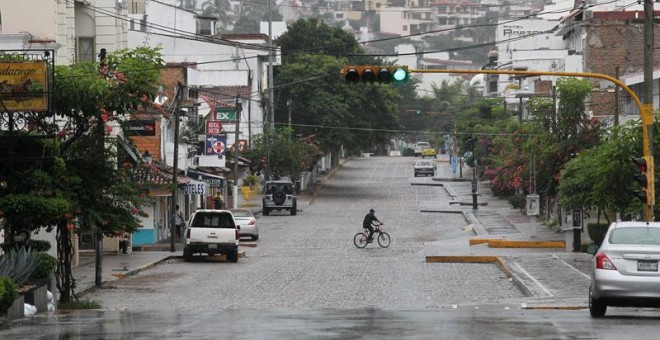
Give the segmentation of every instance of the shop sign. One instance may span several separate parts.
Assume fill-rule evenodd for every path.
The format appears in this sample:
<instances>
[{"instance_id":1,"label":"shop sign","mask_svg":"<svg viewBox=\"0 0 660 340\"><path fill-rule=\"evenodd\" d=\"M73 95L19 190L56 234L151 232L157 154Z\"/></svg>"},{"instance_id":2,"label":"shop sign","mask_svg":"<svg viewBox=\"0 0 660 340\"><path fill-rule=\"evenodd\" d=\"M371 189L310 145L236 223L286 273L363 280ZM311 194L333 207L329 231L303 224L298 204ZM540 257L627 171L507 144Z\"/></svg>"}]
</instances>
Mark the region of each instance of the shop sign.
<instances>
[{"instance_id":1,"label":"shop sign","mask_svg":"<svg viewBox=\"0 0 660 340\"><path fill-rule=\"evenodd\" d=\"M19 111L48 111L48 106L47 94L49 91L49 85L47 81L47 68L46 61L27 61L23 62L18 61L14 62L0 62L0 99L8 111L12 112Z\"/></svg>"}]
</instances>

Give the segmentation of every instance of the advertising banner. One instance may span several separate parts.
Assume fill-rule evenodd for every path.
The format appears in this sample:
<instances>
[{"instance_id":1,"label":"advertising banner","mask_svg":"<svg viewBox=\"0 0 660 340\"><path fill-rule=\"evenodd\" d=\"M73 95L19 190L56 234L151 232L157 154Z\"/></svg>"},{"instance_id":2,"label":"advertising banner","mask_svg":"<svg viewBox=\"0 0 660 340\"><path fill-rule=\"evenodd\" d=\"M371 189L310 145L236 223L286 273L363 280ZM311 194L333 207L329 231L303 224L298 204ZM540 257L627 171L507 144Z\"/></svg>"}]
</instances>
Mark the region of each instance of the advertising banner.
<instances>
[{"instance_id":1,"label":"advertising banner","mask_svg":"<svg viewBox=\"0 0 660 340\"><path fill-rule=\"evenodd\" d=\"M156 125L155 120L130 120L123 123L123 128L125 136L155 136Z\"/></svg>"},{"instance_id":2,"label":"advertising banner","mask_svg":"<svg viewBox=\"0 0 660 340\"><path fill-rule=\"evenodd\" d=\"M217 135L221 134L222 130L222 123L219 121L207 121L207 123L206 134L211 135Z\"/></svg>"},{"instance_id":3,"label":"advertising banner","mask_svg":"<svg viewBox=\"0 0 660 340\"><path fill-rule=\"evenodd\" d=\"M205 148L205 155L224 155L226 148L226 137L222 136L214 135L207 135L206 139Z\"/></svg>"},{"instance_id":4,"label":"advertising banner","mask_svg":"<svg viewBox=\"0 0 660 340\"><path fill-rule=\"evenodd\" d=\"M216 115L218 120L226 122L232 121L236 121L236 110L234 109L218 108L216 108Z\"/></svg>"},{"instance_id":5,"label":"advertising banner","mask_svg":"<svg viewBox=\"0 0 660 340\"><path fill-rule=\"evenodd\" d=\"M17 61L15 62L0 62L0 97L8 111L12 112L21 111L44 111L48 110L47 94L49 85L47 82L47 66L46 61L27 61L21 62Z\"/></svg>"}]
</instances>

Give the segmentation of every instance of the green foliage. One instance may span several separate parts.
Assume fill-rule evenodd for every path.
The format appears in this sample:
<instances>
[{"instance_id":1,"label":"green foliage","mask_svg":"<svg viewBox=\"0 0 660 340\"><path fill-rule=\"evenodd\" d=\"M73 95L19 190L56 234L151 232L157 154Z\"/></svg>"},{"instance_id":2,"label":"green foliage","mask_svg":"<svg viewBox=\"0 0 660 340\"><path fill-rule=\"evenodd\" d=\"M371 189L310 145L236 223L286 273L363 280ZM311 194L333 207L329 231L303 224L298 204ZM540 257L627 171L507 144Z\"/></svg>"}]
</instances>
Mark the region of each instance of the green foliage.
<instances>
[{"instance_id":1,"label":"green foliage","mask_svg":"<svg viewBox=\"0 0 660 340\"><path fill-rule=\"evenodd\" d=\"M524 209L526 206L526 196L517 194L509 197L508 198L509 203L511 204L513 208L520 209Z\"/></svg>"},{"instance_id":2,"label":"green foliage","mask_svg":"<svg viewBox=\"0 0 660 340\"><path fill-rule=\"evenodd\" d=\"M586 206L598 207L607 213L620 212L623 216L631 212L634 216L643 208L634 195L635 182L632 175L637 169L630 160L631 155L641 155L641 127L639 122L630 122L623 126L612 128L611 132L603 141L599 147L585 151L567 163L561 175L558 193L561 205L570 208L580 208Z\"/></svg>"},{"instance_id":3,"label":"green foliage","mask_svg":"<svg viewBox=\"0 0 660 340\"><path fill-rule=\"evenodd\" d=\"M295 58L297 54L304 53L329 56L336 58L352 54L361 54L361 50L354 36L350 33L344 31L339 27L328 26L317 18L309 18L307 19L300 19L289 26L286 32L278 37L274 42L281 47L283 58L283 68L289 60L289 58Z\"/></svg>"},{"instance_id":4,"label":"green foliage","mask_svg":"<svg viewBox=\"0 0 660 340\"><path fill-rule=\"evenodd\" d=\"M6 243L0 244L0 248L5 252L13 248L19 248L23 246L29 249L32 249L38 252L46 252L50 250L51 246L50 242L45 240L35 240L31 239L26 242L16 243Z\"/></svg>"},{"instance_id":5,"label":"green foliage","mask_svg":"<svg viewBox=\"0 0 660 340\"><path fill-rule=\"evenodd\" d=\"M267 151L270 147L270 155L271 159L270 166L271 175L280 177L289 176L294 180L300 177L302 171L310 170L312 166L321 154L313 139L314 138L294 138L291 136L292 130L288 128L282 128L275 130L273 134L268 133L254 136L253 148L243 155L245 157L251 160L251 173L259 173L264 171ZM265 142L269 141L270 146Z\"/></svg>"},{"instance_id":6,"label":"green foliage","mask_svg":"<svg viewBox=\"0 0 660 340\"><path fill-rule=\"evenodd\" d=\"M590 238L596 245L600 247L607 231L610 225L606 223L588 223L587 228L588 234Z\"/></svg>"},{"instance_id":7,"label":"green foliage","mask_svg":"<svg viewBox=\"0 0 660 340\"><path fill-rule=\"evenodd\" d=\"M57 259L50 255L46 253L41 252L39 255L39 262L36 268L29 279L46 279L50 278L56 267L57 263Z\"/></svg>"},{"instance_id":8,"label":"green foliage","mask_svg":"<svg viewBox=\"0 0 660 340\"><path fill-rule=\"evenodd\" d=\"M248 186L260 184L259 183L260 180L258 176L254 175L249 175L245 177L242 182L243 186Z\"/></svg>"},{"instance_id":9,"label":"green foliage","mask_svg":"<svg viewBox=\"0 0 660 340\"><path fill-rule=\"evenodd\" d=\"M13 248L5 254L0 261L0 276L7 276L12 278L19 286L24 284L31 276L39 264L40 260L40 253L36 251L23 247L17 250Z\"/></svg>"},{"instance_id":10,"label":"green foliage","mask_svg":"<svg viewBox=\"0 0 660 340\"><path fill-rule=\"evenodd\" d=\"M101 309L102 307L100 303L94 300L84 299L77 300L66 302L61 302L57 305L59 310L72 310L93 309Z\"/></svg>"},{"instance_id":11,"label":"green foliage","mask_svg":"<svg viewBox=\"0 0 660 340\"><path fill-rule=\"evenodd\" d=\"M6 276L0 276L0 315L4 315L18 297L17 288L18 288L15 282L10 277Z\"/></svg>"}]
</instances>

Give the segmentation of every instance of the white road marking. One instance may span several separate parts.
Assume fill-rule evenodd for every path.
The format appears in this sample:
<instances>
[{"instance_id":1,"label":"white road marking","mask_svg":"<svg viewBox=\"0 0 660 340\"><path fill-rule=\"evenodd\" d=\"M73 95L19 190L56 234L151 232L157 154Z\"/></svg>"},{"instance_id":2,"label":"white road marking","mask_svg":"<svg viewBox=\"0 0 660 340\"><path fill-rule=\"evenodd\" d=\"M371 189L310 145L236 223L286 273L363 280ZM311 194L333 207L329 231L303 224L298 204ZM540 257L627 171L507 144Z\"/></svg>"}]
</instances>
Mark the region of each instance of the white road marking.
<instances>
[{"instance_id":1,"label":"white road marking","mask_svg":"<svg viewBox=\"0 0 660 340\"><path fill-rule=\"evenodd\" d=\"M549 297L553 297L554 295L536 279L533 277L519 265L517 264L519 263L514 263L517 268L529 278L543 290Z\"/></svg>"},{"instance_id":2,"label":"white road marking","mask_svg":"<svg viewBox=\"0 0 660 340\"><path fill-rule=\"evenodd\" d=\"M566 262L562 259L558 257L559 256L553 254L552 257L556 258L567 266L583 276L589 280L591 280L591 277L588 275L582 272L570 264Z\"/></svg>"}]
</instances>

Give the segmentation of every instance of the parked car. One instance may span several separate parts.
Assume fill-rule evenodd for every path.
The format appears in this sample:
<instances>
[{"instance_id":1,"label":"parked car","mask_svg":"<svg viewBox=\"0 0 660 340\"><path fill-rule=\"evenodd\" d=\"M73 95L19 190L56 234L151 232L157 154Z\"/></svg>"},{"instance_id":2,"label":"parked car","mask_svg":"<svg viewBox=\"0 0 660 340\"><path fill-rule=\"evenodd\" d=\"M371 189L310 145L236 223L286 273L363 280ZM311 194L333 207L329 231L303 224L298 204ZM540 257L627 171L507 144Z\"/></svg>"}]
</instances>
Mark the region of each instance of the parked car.
<instances>
[{"instance_id":1,"label":"parked car","mask_svg":"<svg viewBox=\"0 0 660 340\"><path fill-rule=\"evenodd\" d=\"M416 177L419 175L423 175L425 176L429 175L433 176L435 175L436 163L432 161L426 160L419 160L415 162L414 169L414 176Z\"/></svg>"},{"instance_id":2,"label":"parked car","mask_svg":"<svg viewBox=\"0 0 660 340\"><path fill-rule=\"evenodd\" d=\"M240 227L240 237L249 236L253 240L258 240L259 236L259 230L257 225L255 216L251 210L247 209L235 208L237 209L230 209L233 215L237 225Z\"/></svg>"},{"instance_id":3,"label":"parked car","mask_svg":"<svg viewBox=\"0 0 660 340\"><path fill-rule=\"evenodd\" d=\"M183 251L183 255L184 261L190 261L195 254L206 254L210 256L217 254L221 254L225 256L229 262L238 262L239 231L240 227L236 223L232 213L227 210L201 209L194 212L189 221L185 234L185 245Z\"/></svg>"},{"instance_id":4,"label":"parked car","mask_svg":"<svg viewBox=\"0 0 660 340\"><path fill-rule=\"evenodd\" d=\"M595 255L592 262L591 282L589 293L589 308L591 316L596 318L604 316L608 306L627 307L660 307L660 273L658 265L660 258L660 222L614 222L610 226L601 245L596 252L595 247L587 251Z\"/></svg>"}]
</instances>

